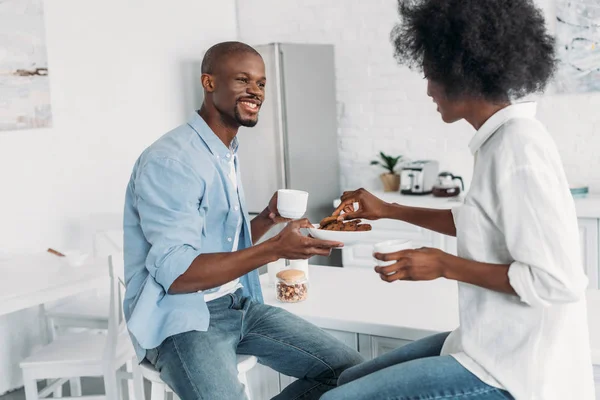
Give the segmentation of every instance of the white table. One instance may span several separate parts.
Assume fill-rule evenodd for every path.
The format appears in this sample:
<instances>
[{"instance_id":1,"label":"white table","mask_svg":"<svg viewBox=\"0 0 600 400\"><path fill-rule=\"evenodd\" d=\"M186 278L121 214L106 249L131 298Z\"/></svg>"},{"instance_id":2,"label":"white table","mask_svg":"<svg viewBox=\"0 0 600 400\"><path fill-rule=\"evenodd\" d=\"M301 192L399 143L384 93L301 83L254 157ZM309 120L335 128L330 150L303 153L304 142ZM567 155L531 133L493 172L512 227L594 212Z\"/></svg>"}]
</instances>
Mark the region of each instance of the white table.
<instances>
[{"instance_id":1,"label":"white table","mask_svg":"<svg viewBox=\"0 0 600 400\"><path fill-rule=\"evenodd\" d=\"M58 300L100 287L105 286L108 278L107 260L93 260L77 267L69 265L64 258L47 253L36 253L38 254L19 255L0 258L0 315L3 315L38 305Z\"/></svg>"},{"instance_id":2,"label":"white table","mask_svg":"<svg viewBox=\"0 0 600 400\"><path fill-rule=\"evenodd\" d=\"M92 260L79 267L70 266L65 259L46 252L31 254L0 254L0 315L5 323L14 317L6 315L37 306L41 308L39 315L43 315L44 304L53 302L108 285L108 263L106 259ZM0 339L5 347L0 352L0 393L17 388L22 385L18 363L24 355L31 351L32 347L50 341L49 330L45 318L39 318L35 326L18 325L13 333L9 326L1 327L0 332L4 334ZM20 330L30 331L22 338L10 337ZM28 323L36 323L29 315L27 319Z\"/></svg>"}]
</instances>

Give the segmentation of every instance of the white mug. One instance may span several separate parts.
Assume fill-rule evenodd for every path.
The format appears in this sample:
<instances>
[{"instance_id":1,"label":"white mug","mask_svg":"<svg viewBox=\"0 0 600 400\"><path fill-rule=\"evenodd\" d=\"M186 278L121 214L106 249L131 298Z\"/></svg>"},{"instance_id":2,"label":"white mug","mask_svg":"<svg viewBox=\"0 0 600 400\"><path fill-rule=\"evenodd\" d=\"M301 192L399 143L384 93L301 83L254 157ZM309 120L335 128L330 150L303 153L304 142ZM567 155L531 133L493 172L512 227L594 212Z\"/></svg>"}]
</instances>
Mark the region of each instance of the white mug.
<instances>
[{"instance_id":1,"label":"white mug","mask_svg":"<svg viewBox=\"0 0 600 400\"><path fill-rule=\"evenodd\" d=\"M298 190L284 189L278 190L277 205L277 209L280 215L285 218L298 219L302 217L305 213L307 208L308 192Z\"/></svg>"},{"instance_id":2,"label":"white mug","mask_svg":"<svg viewBox=\"0 0 600 400\"><path fill-rule=\"evenodd\" d=\"M378 243L374 245L373 253L379 253L386 254L409 249L413 248L411 240L403 239L397 240L390 240ZM396 261L394 260L386 262L375 258L378 266L386 266L394 264Z\"/></svg>"},{"instance_id":3,"label":"white mug","mask_svg":"<svg viewBox=\"0 0 600 400\"><path fill-rule=\"evenodd\" d=\"M298 260L289 260L289 268L291 269L295 269L303 271L307 280L309 279L309 275L308 260L304 259L300 259Z\"/></svg>"},{"instance_id":4,"label":"white mug","mask_svg":"<svg viewBox=\"0 0 600 400\"><path fill-rule=\"evenodd\" d=\"M286 267L285 259L279 259L275 261L267 264L267 271L269 280L269 284L270 286L274 286L277 281L276 275L281 271L287 268Z\"/></svg>"}]
</instances>

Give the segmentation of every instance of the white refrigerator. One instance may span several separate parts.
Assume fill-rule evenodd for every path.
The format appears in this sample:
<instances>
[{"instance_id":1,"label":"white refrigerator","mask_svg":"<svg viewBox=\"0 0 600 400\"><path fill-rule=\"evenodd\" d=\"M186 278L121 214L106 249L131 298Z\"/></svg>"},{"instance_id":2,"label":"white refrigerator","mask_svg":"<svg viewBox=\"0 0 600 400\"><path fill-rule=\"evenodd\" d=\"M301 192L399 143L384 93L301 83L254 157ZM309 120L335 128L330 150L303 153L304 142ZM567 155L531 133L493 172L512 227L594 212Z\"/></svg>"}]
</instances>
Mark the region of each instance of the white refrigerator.
<instances>
[{"instance_id":1,"label":"white refrigerator","mask_svg":"<svg viewBox=\"0 0 600 400\"><path fill-rule=\"evenodd\" d=\"M335 85L334 50L333 45L273 43L265 45L252 46L262 55L265 63L267 82L265 100L261 108L258 124L251 128L242 127L238 134L239 144L238 157L247 206L251 216L262 211L275 191L282 188L302 190L309 192L308 207L305 217L315 224L333 211L333 200L340 197L340 179L338 149L337 113ZM337 250L330 258L313 258L310 263L341 265L340 255ZM273 229L267 237L277 234L277 230Z\"/></svg>"}]
</instances>

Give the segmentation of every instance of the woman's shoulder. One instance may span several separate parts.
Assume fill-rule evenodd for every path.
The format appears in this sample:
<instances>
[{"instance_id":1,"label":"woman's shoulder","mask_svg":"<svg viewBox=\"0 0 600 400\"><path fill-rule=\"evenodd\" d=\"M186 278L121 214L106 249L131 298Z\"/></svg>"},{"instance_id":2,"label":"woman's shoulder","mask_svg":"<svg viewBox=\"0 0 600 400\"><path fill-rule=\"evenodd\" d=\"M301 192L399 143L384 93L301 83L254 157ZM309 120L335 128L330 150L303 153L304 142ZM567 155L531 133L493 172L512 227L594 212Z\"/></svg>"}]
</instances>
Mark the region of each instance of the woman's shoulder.
<instances>
[{"instance_id":1,"label":"woman's shoulder","mask_svg":"<svg viewBox=\"0 0 600 400\"><path fill-rule=\"evenodd\" d=\"M534 118L513 118L504 123L492 138L482 147L481 158L491 165L492 170L501 171L520 169L544 169L553 170L560 165L560 157L556 144L546 128L540 121Z\"/></svg>"},{"instance_id":2,"label":"woman's shoulder","mask_svg":"<svg viewBox=\"0 0 600 400\"><path fill-rule=\"evenodd\" d=\"M516 117L508 120L499 128L498 135L501 142L511 142L516 141L520 143L529 142L537 142L544 143L549 136L547 128L536 118L520 117Z\"/></svg>"},{"instance_id":3,"label":"woman's shoulder","mask_svg":"<svg viewBox=\"0 0 600 400\"><path fill-rule=\"evenodd\" d=\"M517 117L506 121L490 139L486 145L486 150L493 153L501 155L505 153L513 155L523 154L536 148L543 149L547 149L555 147L554 140L544 125L537 119L533 118Z\"/></svg>"}]
</instances>

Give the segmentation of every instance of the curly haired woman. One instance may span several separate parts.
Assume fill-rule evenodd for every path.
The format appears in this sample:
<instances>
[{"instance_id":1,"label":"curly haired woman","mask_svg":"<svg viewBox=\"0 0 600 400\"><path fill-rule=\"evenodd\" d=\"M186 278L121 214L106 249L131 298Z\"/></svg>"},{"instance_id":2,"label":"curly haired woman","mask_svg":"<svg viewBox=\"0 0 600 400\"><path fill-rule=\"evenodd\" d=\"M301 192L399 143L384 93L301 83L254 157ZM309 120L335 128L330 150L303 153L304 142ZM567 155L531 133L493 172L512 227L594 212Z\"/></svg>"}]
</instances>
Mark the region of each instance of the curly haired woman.
<instances>
[{"instance_id":1,"label":"curly haired woman","mask_svg":"<svg viewBox=\"0 0 600 400\"><path fill-rule=\"evenodd\" d=\"M383 280L430 280L442 277L458 281L459 293L460 327L451 333L442 333L417 341L370 361L347 370L340 376L339 387L322 396L323 400L380 399L453 399L593 400L594 393L586 315L585 291L587 283L581 260L575 209L557 149L545 127L535 118L535 103L517 103L517 99L544 89L555 69L553 38L546 33L543 16L531 0L399 0L399 11L402 21L391 33L398 63L423 71L428 83L427 91L445 122L451 123L464 119L477 130L468 146L475 158L474 175L463 205L452 210L431 210L386 203L363 189L344 193L336 213L340 218L395 219L457 237L457 257L437 249L425 248L375 255L379 260L396 261L393 265L374 268Z\"/></svg>"}]
</instances>

